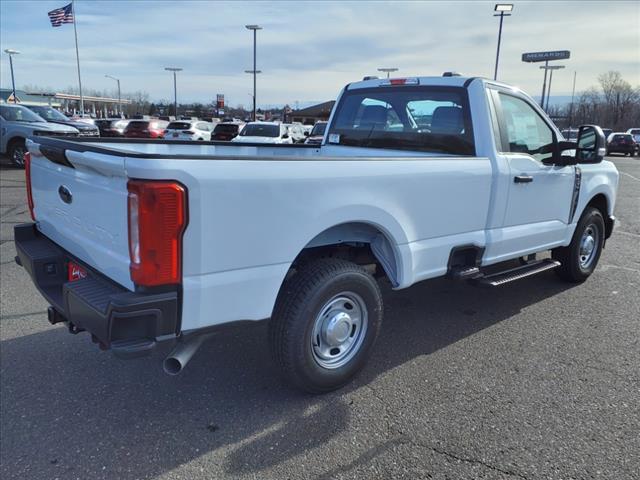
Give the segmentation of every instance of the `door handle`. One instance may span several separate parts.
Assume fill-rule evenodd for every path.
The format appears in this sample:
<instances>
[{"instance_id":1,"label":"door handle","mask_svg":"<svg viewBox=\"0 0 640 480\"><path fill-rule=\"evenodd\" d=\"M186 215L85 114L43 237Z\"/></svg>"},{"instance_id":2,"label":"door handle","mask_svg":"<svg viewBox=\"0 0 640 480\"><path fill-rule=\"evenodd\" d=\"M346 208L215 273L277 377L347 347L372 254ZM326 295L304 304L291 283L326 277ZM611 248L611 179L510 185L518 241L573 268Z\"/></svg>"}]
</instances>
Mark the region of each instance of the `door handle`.
<instances>
[{"instance_id":1,"label":"door handle","mask_svg":"<svg viewBox=\"0 0 640 480\"><path fill-rule=\"evenodd\" d=\"M514 177L514 183L529 183L533 182L533 178L532 176L524 175L519 175Z\"/></svg>"}]
</instances>

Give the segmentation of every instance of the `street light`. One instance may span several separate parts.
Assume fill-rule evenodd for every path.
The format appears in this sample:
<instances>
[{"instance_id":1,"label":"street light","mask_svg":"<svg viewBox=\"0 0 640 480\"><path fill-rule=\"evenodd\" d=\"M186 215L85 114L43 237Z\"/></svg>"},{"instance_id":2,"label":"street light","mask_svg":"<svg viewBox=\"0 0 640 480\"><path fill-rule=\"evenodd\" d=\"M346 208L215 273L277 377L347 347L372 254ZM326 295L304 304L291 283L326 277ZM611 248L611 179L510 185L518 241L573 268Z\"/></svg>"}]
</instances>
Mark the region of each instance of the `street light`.
<instances>
[{"instance_id":1,"label":"street light","mask_svg":"<svg viewBox=\"0 0 640 480\"><path fill-rule=\"evenodd\" d=\"M13 102L16 103L16 92L14 74L12 59L12 56L15 55L20 54L20 52L16 50L12 49L6 49L3 51L9 55L12 84L12 90Z\"/></svg>"},{"instance_id":2,"label":"street light","mask_svg":"<svg viewBox=\"0 0 640 480\"><path fill-rule=\"evenodd\" d=\"M165 70L168 71L173 72L174 86L174 113L177 120L178 117L178 113L177 94L176 73L183 70L182 68L176 67L165 67Z\"/></svg>"},{"instance_id":3,"label":"street light","mask_svg":"<svg viewBox=\"0 0 640 480\"><path fill-rule=\"evenodd\" d=\"M105 77L108 78L115 80L117 82L118 94L118 112L120 116L122 114L121 101L121 97L120 80L117 78L107 74L105 74Z\"/></svg>"},{"instance_id":4,"label":"street light","mask_svg":"<svg viewBox=\"0 0 640 480\"><path fill-rule=\"evenodd\" d=\"M538 67L545 70L545 79L546 77L546 71L548 70L550 71L549 82L546 98L546 107L542 106L544 110L548 112L550 92L551 92L551 86L553 71L556 70L565 68L566 67L561 65L549 66L547 63L543 66ZM541 103L544 104L544 96Z\"/></svg>"},{"instance_id":5,"label":"street light","mask_svg":"<svg viewBox=\"0 0 640 480\"><path fill-rule=\"evenodd\" d=\"M398 68L378 68L377 70L381 72L385 72L387 74L387 78L389 78L391 72L395 72L398 71Z\"/></svg>"},{"instance_id":6,"label":"street light","mask_svg":"<svg viewBox=\"0 0 640 480\"><path fill-rule=\"evenodd\" d=\"M499 13L495 13L494 16L499 16L500 18L498 39L496 57L494 76L494 80L497 80L497 77L499 58L501 42L501 36L504 16L511 16L510 12L513 10L513 4L495 4L494 11Z\"/></svg>"},{"instance_id":7,"label":"street light","mask_svg":"<svg viewBox=\"0 0 640 480\"><path fill-rule=\"evenodd\" d=\"M245 29L246 28L253 31L253 70L244 72L253 74L253 121L256 121L256 75L261 72L257 70L256 63L256 50L257 34L257 30L263 29L258 25L245 25Z\"/></svg>"}]
</instances>

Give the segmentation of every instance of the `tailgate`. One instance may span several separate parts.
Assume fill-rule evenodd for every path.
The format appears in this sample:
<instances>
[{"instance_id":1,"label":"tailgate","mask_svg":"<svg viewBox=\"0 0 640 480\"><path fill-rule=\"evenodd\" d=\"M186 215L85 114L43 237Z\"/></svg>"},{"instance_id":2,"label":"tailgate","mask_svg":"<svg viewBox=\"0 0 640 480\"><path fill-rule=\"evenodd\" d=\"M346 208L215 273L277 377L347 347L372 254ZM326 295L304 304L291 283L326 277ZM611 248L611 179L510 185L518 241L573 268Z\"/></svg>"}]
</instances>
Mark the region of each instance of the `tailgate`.
<instances>
[{"instance_id":1,"label":"tailgate","mask_svg":"<svg viewBox=\"0 0 640 480\"><path fill-rule=\"evenodd\" d=\"M95 152L66 150L49 145L45 146L29 140L27 145L31 155L31 180L37 229L43 234L74 256L126 288L134 290L129 271L127 198L127 179L124 164L124 156L99 154Z\"/></svg>"}]
</instances>

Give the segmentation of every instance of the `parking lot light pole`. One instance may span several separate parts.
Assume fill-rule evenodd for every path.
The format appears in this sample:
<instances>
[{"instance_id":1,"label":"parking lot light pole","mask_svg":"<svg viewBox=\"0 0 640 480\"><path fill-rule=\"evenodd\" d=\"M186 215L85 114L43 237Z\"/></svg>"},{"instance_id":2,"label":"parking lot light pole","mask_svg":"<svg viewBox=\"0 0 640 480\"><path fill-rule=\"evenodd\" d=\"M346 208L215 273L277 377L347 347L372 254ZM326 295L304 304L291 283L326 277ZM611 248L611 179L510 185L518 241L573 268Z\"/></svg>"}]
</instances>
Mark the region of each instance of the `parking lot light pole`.
<instances>
[{"instance_id":1,"label":"parking lot light pole","mask_svg":"<svg viewBox=\"0 0 640 480\"><path fill-rule=\"evenodd\" d=\"M511 12L513 9L513 4L495 4L494 11L499 13L495 13L494 16L499 16L500 18L498 40L497 46L495 66L494 75L494 80L497 80L498 67L500 50L501 42L501 36L504 16L510 16L511 14L506 12Z\"/></svg>"},{"instance_id":2,"label":"parking lot light pole","mask_svg":"<svg viewBox=\"0 0 640 480\"><path fill-rule=\"evenodd\" d=\"M12 49L6 49L3 51L9 55L9 56L12 85L12 94L14 103L16 103L16 92L14 74L12 59L12 56L20 53L19 51Z\"/></svg>"},{"instance_id":3,"label":"parking lot light pole","mask_svg":"<svg viewBox=\"0 0 640 480\"><path fill-rule=\"evenodd\" d=\"M253 100L253 106L252 121L256 121L256 75L262 73L262 71L260 70L245 70L245 73L252 74L254 79L254 87L253 94L248 94L252 96Z\"/></svg>"},{"instance_id":4,"label":"parking lot light pole","mask_svg":"<svg viewBox=\"0 0 640 480\"><path fill-rule=\"evenodd\" d=\"M256 121L256 78L257 74L262 72L257 70L256 61L257 35L257 30L263 29L258 25L245 25L245 29L246 28L253 31L253 71L244 71L248 73L253 73L253 121Z\"/></svg>"},{"instance_id":5,"label":"parking lot light pole","mask_svg":"<svg viewBox=\"0 0 640 480\"><path fill-rule=\"evenodd\" d=\"M383 72L387 74L387 78L390 78L390 73L395 72L399 70L398 68L378 68L377 70L381 72Z\"/></svg>"},{"instance_id":6,"label":"parking lot light pole","mask_svg":"<svg viewBox=\"0 0 640 480\"><path fill-rule=\"evenodd\" d=\"M177 81L176 77L177 72L181 71L184 69L177 67L165 67L165 70L173 72L174 86L174 114L176 119L178 119L178 113L177 92Z\"/></svg>"},{"instance_id":7,"label":"parking lot light pole","mask_svg":"<svg viewBox=\"0 0 640 480\"><path fill-rule=\"evenodd\" d=\"M122 112L121 103L121 95L120 80L117 78L107 74L105 74L105 77L108 78L115 80L117 82L118 94L118 113L120 116Z\"/></svg>"}]
</instances>

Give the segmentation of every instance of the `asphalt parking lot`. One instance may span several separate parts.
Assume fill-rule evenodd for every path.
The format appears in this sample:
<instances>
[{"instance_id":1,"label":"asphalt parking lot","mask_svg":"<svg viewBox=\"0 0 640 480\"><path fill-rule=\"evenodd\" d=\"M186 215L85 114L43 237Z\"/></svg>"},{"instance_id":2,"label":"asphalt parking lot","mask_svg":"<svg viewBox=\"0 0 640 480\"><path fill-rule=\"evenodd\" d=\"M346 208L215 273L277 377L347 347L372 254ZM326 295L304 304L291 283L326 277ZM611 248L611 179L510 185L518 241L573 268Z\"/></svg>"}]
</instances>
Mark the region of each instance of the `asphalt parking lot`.
<instances>
[{"instance_id":1,"label":"asphalt parking lot","mask_svg":"<svg viewBox=\"0 0 640 480\"><path fill-rule=\"evenodd\" d=\"M160 369L164 351L142 359L123 361L97 349L86 335L71 336L64 327L48 325L45 304L25 272L14 263L13 225L28 220L23 171L1 166L1 206L0 351L1 364L0 473L3 479L207 479L238 478L267 479L392 479L640 479L640 158L613 157L621 173L616 215L619 221L594 275L583 285L564 284L550 272L491 291L441 279L429 281L397 293L385 288L386 318L372 361L355 382L343 390L324 396L306 396L284 386L270 360L263 327L216 337L203 347L181 375L169 378Z\"/></svg>"}]
</instances>

